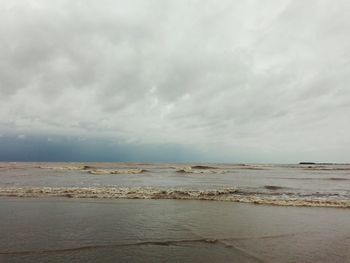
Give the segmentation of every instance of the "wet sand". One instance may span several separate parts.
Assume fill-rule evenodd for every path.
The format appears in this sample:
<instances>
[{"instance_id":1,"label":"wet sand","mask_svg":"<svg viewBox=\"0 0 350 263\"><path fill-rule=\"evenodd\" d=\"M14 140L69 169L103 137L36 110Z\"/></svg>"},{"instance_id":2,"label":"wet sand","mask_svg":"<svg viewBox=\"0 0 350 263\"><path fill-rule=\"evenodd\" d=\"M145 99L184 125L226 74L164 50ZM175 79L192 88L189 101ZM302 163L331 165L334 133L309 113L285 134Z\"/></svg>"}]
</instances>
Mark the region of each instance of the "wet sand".
<instances>
[{"instance_id":1,"label":"wet sand","mask_svg":"<svg viewBox=\"0 0 350 263\"><path fill-rule=\"evenodd\" d=\"M1 228L0 233L0 262L115 262L280 262L350 262L350 226L349 222L350 210L336 208L284 207L222 202L184 200L74 199L52 197L48 198L30 198L0 197Z\"/></svg>"}]
</instances>

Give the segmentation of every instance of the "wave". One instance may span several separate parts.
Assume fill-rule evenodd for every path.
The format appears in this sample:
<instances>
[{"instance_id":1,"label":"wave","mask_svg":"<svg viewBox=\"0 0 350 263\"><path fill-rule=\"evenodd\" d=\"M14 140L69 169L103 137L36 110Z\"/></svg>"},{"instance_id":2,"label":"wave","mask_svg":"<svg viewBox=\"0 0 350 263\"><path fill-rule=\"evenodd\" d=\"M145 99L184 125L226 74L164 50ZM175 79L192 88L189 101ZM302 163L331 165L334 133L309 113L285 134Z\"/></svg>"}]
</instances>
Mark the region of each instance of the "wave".
<instances>
[{"instance_id":1,"label":"wave","mask_svg":"<svg viewBox=\"0 0 350 263\"><path fill-rule=\"evenodd\" d=\"M201 165L195 165L190 167L193 169L220 169L217 167L209 166Z\"/></svg>"},{"instance_id":2,"label":"wave","mask_svg":"<svg viewBox=\"0 0 350 263\"><path fill-rule=\"evenodd\" d=\"M144 169L126 169L110 170L100 169L96 169L94 170L89 170L88 173L93 174L99 175L110 174L140 174L148 171Z\"/></svg>"},{"instance_id":3,"label":"wave","mask_svg":"<svg viewBox=\"0 0 350 263\"><path fill-rule=\"evenodd\" d=\"M206 174L216 174L231 173L236 171L237 170L265 170L269 168L267 166L257 165L240 164L228 165L224 164L222 165L215 166L201 165L195 165L184 167L172 167L170 168L177 169L176 172L181 173Z\"/></svg>"},{"instance_id":4,"label":"wave","mask_svg":"<svg viewBox=\"0 0 350 263\"><path fill-rule=\"evenodd\" d=\"M183 173L200 174L222 174L227 172L228 171L219 168L206 166L191 166L182 168L176 170L177 173Z\"/></svg>"},{"instance_id":5,"label":"wave","mask_svg":"<svg viewBox=\"0 0 350 263\"><path fill-rule=\"evenodd\" d=\"M321 166L309 166L302 169L307 170L313 171L311 170L318 171L350 171L350 167L349 166L345 167L331 167L327 166L329 167Z\"/></svg>"},{"instance_id":6,"label":"wave","mask_svg":"<svg viewBox=\"0 0 350 263\"><path fill-rule=\"evenodd\" d=\"M279 190L284 189L284 187L271 185L265 185L264 188L270 190Z\"/></svg>"},{"instance_id":7,"label":"wave","mask_svg":"<svg viewBox=\"0 0 350 263\"><path fill-rule=\"evenodd\" d=\"M274 179L279 179L296 180L324 180L329 181L327 180L334 181L346 181L350 180L350 178L338 177L323 177L325 178L319 177L269 177L267 178Z\"/></svg>"},{"instance_id":8,"label":"wave","mask_svg":"<svg viewBox=\"0 0 350 263\"><path fill-rule=\"evenodd\" d=\"M111 198L117 199L121 198L128 199L168 199L191 200L226 201L260 204L286 206L300 206L323 207L329 207L350 208L350 200L349 196L342 195L331 193L312 193L306 194L290 192L246 191L248 190L230 188L219 190L195 190L173 189L141 188L143 187L135 188L102 187L98 188L80 188L76 187L66 188L38 187L4 187L0 189L0 196L27 197L58 197L81 198Z\"/></svg>"},{"instance_id":9,"label":"wave","mask_svg":"<svg viewBox=\"0 0 350 263\"><path fill-rule=\"evenodd\" d=\"M43 169L56 170L87 170L94 169L94 167L85 165L81 165L83 166L36 166L35 168Z\"/></svg>"},{"instance_id":10,"label":"wave","mask_svg":"<svg viewBox=\"0 0 350 263\"><path fill-rule=\"evenodd\" d=\"M243 166L239 167L234 167L233 169L248 170L265 170L269 169L264 167L250 166Z\"/></svg>"},{"instance_id":11,"label":"wave","mask_svg":"<svg viewBox=\"0 0 350 263\"><path fill-rule=\"evenodd\" d=\"M73 170L84 171L90 174L100 175L113 174L140 174L145 172L148 170L142 169L98 169L92 166L84 165L80 166L37 166L36 168L44 169L57 170L61 171Z\"/></svg>"}]
</instances>

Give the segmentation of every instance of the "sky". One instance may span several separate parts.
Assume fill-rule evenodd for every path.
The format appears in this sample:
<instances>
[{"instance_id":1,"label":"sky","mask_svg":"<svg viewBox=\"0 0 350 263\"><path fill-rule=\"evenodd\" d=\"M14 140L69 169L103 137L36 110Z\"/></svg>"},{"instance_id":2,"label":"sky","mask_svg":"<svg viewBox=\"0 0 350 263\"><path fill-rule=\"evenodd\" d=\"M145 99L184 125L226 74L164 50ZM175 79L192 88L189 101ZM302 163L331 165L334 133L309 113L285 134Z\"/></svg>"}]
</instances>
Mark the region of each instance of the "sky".
<instances>
[{"instance_id":1,"label":"sky","mask_svg":"<svg viewBox=\"0 0 350 263\"><path fill-rule=\"evenodd\" d=\"M305 1L285 0L109 0L0 0L0 161L115 161L180 162L247 162L290 163L302 161L337 162L350 162L350 0L312 0Z\"/></svg>"}]
</instances>

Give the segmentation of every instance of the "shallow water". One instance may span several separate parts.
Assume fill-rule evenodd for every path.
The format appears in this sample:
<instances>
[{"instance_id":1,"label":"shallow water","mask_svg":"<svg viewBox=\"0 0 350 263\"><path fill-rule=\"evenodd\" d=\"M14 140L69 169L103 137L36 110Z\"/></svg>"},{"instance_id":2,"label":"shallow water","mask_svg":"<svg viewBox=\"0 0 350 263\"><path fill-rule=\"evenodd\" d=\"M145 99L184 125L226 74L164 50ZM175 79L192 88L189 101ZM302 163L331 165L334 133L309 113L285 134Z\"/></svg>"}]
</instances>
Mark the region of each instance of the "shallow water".
<instances>
[{"instance_id":1,"label":"shallow water","mask_svg":"<svg viewBox=\"0 0 350 263\"><path fill-rule=\"evenodd\" d=\"M12 263L17 262L148 262L247 262L251 263L258 262L350 262L350 226L349 221L350 213L349 209L293 207L261 206L228 202L221 202L169 200L125 200L44 198L17 198L1 197L0 201L1 231L0 240L0 262Z\"/></svg>"},{"instance_id":2,"label":"shallow water","mask_svg":"<svg viewBox=\"0 0 350 263\"><path fill-rule=\"evenodd\" d=\"M270 165L190 164L154 164L132 163L0 163L0 196L7 196L39 197L50 196L117 198L191 199L196 199L249 202L265 204L284 205L338 207L350 207L350 165Z\"/></svg>"},{"instance_id":3,"label":"shallow water","mask_svg":"<svg viewBox=\"0 0 350 263\"><path fill-rule=\"evenodd\" d=\"M17 262L154 262L302 262L350 262L350 251L350 169L350 165L290 165L164 164L106 163L0 163L0 262L10 263ZM260 204L245 204L241 202Z\"/></svg>"}]
</instances>

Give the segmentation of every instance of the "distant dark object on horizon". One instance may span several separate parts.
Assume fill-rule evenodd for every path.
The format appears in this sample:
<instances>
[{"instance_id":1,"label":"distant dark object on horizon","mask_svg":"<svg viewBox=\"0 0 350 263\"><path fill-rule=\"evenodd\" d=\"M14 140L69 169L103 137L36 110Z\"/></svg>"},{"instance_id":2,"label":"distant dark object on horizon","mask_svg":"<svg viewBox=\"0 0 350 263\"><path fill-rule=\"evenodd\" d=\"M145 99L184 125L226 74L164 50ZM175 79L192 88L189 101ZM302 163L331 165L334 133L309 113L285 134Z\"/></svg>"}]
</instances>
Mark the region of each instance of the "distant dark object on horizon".
<instances>
[{"instance_id":1,"label":"distant dark object on horizon","mask_svg":"<svg viewBox=\"0 0 350 263\"><path fill-rule=\"evenodd\" d=\"M350 165L347 163L323 163L307 162L299 162L299 165Z\"/></svg>"}]
</instances>

